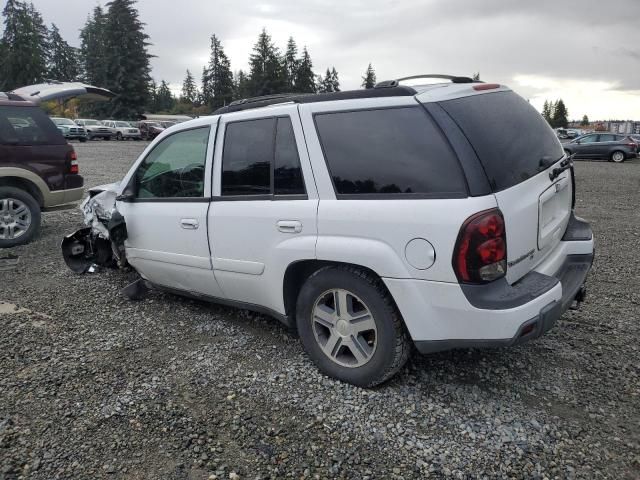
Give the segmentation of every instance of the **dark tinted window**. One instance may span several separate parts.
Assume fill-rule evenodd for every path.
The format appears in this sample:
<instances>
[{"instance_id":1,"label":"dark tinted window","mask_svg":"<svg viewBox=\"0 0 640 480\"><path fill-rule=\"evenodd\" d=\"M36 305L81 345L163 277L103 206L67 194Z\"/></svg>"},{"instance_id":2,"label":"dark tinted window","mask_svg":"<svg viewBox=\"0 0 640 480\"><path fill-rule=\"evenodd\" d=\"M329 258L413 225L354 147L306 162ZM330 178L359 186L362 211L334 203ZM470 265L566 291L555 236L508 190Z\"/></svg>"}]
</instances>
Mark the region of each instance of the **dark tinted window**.
<instances>
[{"instance_id":1,"label":"dark tinted window","mask_svg":"<svg viewBox=\"0 0 640 480\"><path fill-rule=\"evenodd\" d=\"M461 128L473 146L487 174L492 187L496 191L505 189L528 179L548 167L563 156L563 150L554 132L540 114L529 103L513 92L494 92L445 101L440 104L451 116Z\"/></svg>"},{"instance_id":2,"label":"dark tinted window","mask_svg":"<svg viewBox=\"0 0 640 480\"><path fill-rule=\"evenodd\" d=\"M442 134L421 106L412 107L319 114L314 117L324 152L337 194L423 194L441 196L466 194L466 186L457 159Z\"/></svg>"},{"instance_id":3,"label":"dark tinted window","mask_svg":"<svg viewBox=\"0 0 640 480\"><path fill-rule=\"evenodd\" d=\"M210 128L206 127L176 133L162 140L147 156L137 169L135 179L136 197L141 198L169 198L204 197L204 179L206 152Z\"/></svg>"},{"instance_id":4,"label":"dark tinted window","mask_svg":"<svg viewBox=\"0 0 640 480\"><path fill-rule=\"evenodd\" d=\"M617 140L615 139L620 139L620 137L617 138L615 135L611 134L601 134L599 137L599 142L609 142Z\"/></svg>"},{"instance_id":5,"label":"dark tinted window","mask_svg":"<svg viewBox=\"0 0 640 480\"><path fill-rule=\"evenodd\" d=\"M581 143L592 143L597 142L598 138L598 135L589 135L576 139Z\"/></svg>"},{"instance_id":6,"label":"dark tinted window","mask_svg":"<svg viewBox=\"0 0 640 480\"><path fill-rule=\"evenodd\" d=\"M56 145L65 144L66 141L56 126L39 107L22 107L4 106L0 108L0 142L5 144L22 145Z\"/></svg>"},{"instance_id":7,"label":"dark tinted window","mask_svg":"<svg viewBox=\"0 0 640 480\"><path fill-rule=\"evenodd\" d=\"M274 143L276 119L270 118L232 123L228 124L226 128L222 164L222 195L238 195L271 194L270 181L271 164L274 152Z\"/></svg>"},{"instance_id":8,"label":"dark tinted window","mask_svg":"<svg viewBox=\"0 0 640 480\"><path fill-rule=\"evenodd\" d=\"M277 127L275 153L274 174L274 192L276 195L299 194L305 194L305 190L297 147L291 121L289 117L283 117L277 119Z\"/></svg>"}]
</instances>

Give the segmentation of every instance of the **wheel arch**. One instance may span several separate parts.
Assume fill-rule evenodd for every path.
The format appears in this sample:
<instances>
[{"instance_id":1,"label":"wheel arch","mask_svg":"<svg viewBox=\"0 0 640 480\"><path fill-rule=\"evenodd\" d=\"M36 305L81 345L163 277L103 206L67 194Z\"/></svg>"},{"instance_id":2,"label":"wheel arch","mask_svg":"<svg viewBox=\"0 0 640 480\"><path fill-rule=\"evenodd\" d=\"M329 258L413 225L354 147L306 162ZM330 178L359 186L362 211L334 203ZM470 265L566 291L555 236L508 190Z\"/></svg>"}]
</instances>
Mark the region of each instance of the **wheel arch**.
<instances>
[{"instance_id":1,"label":"wheel arch","mask_svg":"<svg viewBox=\"0 0 640 480\"><path fill-rule=\"evenodd\" d=\"M18 188L24 190L32 196L36 201L41 208L44 206L44 197L39 187L32 181L26 178L17 176L0 176L0 186L7 187L11 187Z\"/></svg>"},{"instance_id":2,"label":"wheel arch","mask_svg":"<svg viewBox=\"0 0 640 480\"><path fill-rule=\"evenodd\" d=\"M391 293L382 280L381 276L374 270L366 266L358 264L329 260L308 259L293 262L287 266L283 279L283 299L286 317L290 327L295 329L295 315L297 299L305 280L311 275L320 269L332 266L341 267L348 267L358 269L365 272L379 280L382 287L389 296L396 307L397 305Z\"/></svg>"}]
</instances>

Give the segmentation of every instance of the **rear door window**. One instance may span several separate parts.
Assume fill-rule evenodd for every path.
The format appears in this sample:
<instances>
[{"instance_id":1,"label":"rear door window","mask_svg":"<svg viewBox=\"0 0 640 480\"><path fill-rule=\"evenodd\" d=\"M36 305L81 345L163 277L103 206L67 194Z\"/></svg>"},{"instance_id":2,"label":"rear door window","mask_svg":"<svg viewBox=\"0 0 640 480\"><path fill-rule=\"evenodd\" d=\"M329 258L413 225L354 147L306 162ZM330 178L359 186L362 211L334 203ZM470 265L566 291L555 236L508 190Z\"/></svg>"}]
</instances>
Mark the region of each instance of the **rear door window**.
<instances>
[{"instance_id":1,"label":"rear door window","mask_svg":"<svg viewBox=\"0 0 640 480\"><path fill-rule=\"evenodd\" d=\"M616 136L612 134L601 134L599 138L599 142L611 142L616 140Z\"/></svg>"},{"instance_id":2,"label":"rear door window","mask_svg":"<svg viewBox=\"0 0 640 480\"><path fill-rule=\"evenodd\" d=\"M32 145L56 145L65 144L66 141L56 126L46 114L38 107L24 107L4 106L0 108L0 142L4 144L29 146Z\"/></svg>"},{"instance_id":3,"label":"rear door window","mask_svg":"<svg viewBox=\"0 0 640 480\"><path fill-rule=\"evenodd\" d=\"M373 196L387 198L413 196L419 195L430 198L467 197L466 184L458 160L441 131L421 106L325 113L315 114L315 123L335 190L338 198L364 198Z\"/></svg>"},{"instance_id":4,"label":"rear door window","mask_svg":"<svg viewBox=\"0 0 640 480\"><path fill-rule=\"evenodd\" d=\"M297 146L290 117L273 117L228 123L226 127L222 161L222 181L221 190L223 196L304 195L306 194Z\"/></svg>"},{"instance_id":5,"label":"rear door window","mask_svg":"<svg viewBox=\"0 0 640 480\"><path fill-rule=\"evenodd\" d=\"M483 166L494 191L503 190L529 179L550 166L564 155L563 149L555 134L541 114L522 98L512 91L480 94L441 102L440 104L449 114L467 137L474 148Z\"/></svg>"}]
</instances>

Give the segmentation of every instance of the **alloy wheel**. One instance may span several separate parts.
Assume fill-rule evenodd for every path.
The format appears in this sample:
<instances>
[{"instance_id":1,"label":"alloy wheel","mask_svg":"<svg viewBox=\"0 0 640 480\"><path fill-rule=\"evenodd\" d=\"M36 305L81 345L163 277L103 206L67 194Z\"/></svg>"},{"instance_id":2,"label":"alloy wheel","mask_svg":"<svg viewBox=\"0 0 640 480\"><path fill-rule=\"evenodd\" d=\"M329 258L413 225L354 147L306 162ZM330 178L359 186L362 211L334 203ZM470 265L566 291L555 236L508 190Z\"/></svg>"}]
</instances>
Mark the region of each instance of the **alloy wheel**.
<instances>
[{"instance_id":1,"label":"alloy wheel","mask_svg":"<svg viewBox=\"0 0 640 480\"><path fill-rule=\"evenodd\" d=\"M30 210L26 204L20 200L11 198L0 199L0 239L7 240L17 239L27 232L31 224L32 219Z\"/></svg>"},{"instance_id":2,"label":"alloy wheel","mask_svg":"<svg viewBox=\"0 0 640 480\"><path fill-rule=\"evenodd\" d=\"M312 312L312 322L315 339L322 352L334 362L342 366L353 368L362 366L369 362L375 353L378 338L376 325L373 317L365 303L350 291L343 289L331 289L320 295L314 305Z\"/></svg>"}]
</instances>

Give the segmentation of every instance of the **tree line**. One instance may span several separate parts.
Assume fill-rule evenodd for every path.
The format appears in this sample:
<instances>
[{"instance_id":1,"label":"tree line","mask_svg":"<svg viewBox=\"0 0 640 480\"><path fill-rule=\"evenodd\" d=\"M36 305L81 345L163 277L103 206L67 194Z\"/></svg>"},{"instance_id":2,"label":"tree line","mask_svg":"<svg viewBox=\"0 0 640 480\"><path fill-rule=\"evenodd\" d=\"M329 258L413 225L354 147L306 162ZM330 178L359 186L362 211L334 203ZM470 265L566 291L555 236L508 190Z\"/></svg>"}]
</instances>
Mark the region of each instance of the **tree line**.
<instances>
[{"instance_id":1,"label":"tree line","mask_svg":"<svg viewBox=\"0 0 640 480\"><path fill-rule=\"evenodd\" d=\"M542 115L552 128L566 128L568 125L568 111L562 99L554 101L545 100L542 111Z\"/></svg>"},{"instance_id":2,"label":"tree line","mask_svg":"<svg viewBox=\"0 0 640 480\"><path fill-rule=\"evenodd\" d=\"M174 96L166 79L157 83L151 76L149 38L139 17L135 0L110 0L104 7L96 6L88 17L80 32L80 48L74 48L63 38L56 24L47 25L33 4L24 0L7 0L2 12L4 29L0 42L0 91L9 91L16 88L49 80L64 81L81 81L113 91L117 96L109 102L79 103L82 114L125 119L134 119L144 112L203 114L241 98L282 93L316 93L340 91L339 74L334 66L328 67L323 75L315 73L310 53L305 45L301 50L291 36L282 52L274 43L268 32L264 28L260 33L250 55L248 71L238 70L234 72L221 40L214 34L210 39L210 53L208 63L202 67L199 87L191 70L187 70L179 97ZM373 88L377 80L373 67L370 63L362 78L362 88Z\"/></svg>"}]
</instances>

